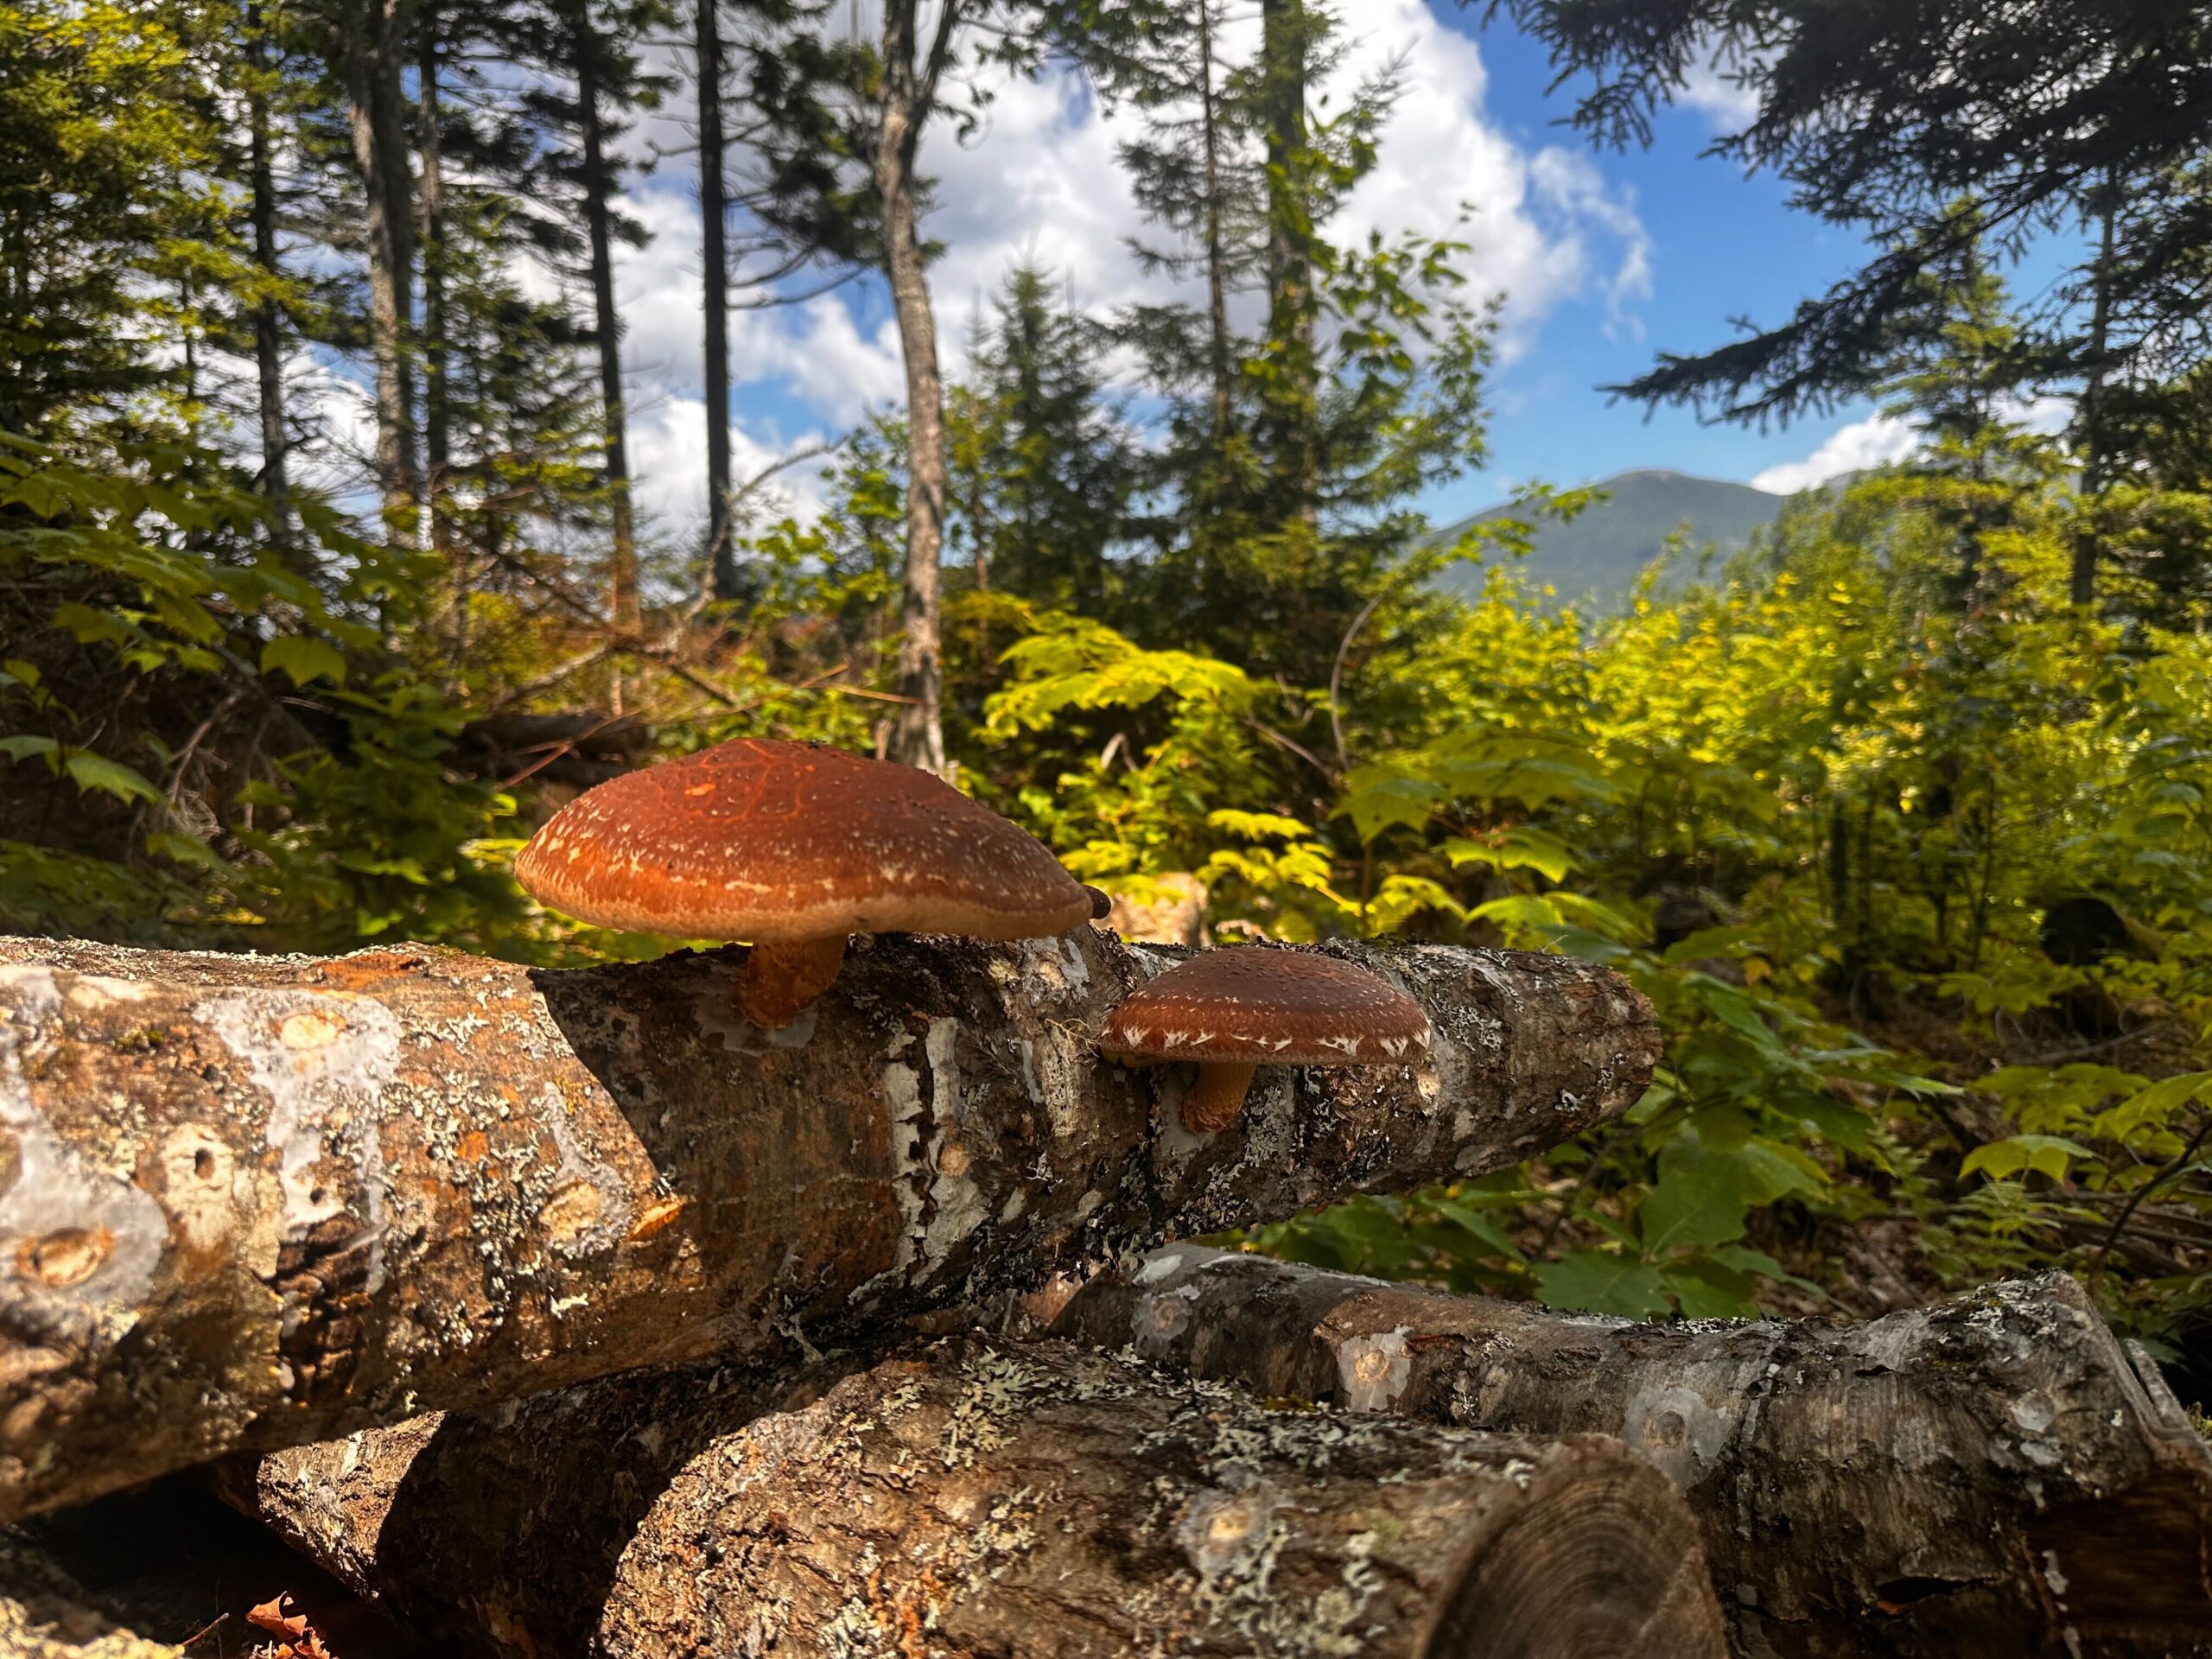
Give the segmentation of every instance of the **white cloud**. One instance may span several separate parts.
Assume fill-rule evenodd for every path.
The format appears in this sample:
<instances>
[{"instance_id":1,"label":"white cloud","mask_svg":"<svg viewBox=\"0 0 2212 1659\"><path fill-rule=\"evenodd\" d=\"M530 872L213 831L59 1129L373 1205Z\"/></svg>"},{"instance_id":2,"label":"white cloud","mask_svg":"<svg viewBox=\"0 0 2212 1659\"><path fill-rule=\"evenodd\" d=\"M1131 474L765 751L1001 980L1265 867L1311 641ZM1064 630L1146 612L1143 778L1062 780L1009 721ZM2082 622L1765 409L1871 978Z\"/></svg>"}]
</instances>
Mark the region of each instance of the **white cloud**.
<instances>
[{"instance_id":1,"label":"white cloud","mask_svg":"<svg viewBox=\"0 0 2212 1659\"><path fill-rule=\"evenodd\" d=\"M1759 105L1758 92L1731 78L1737 66L1734 60L1719 54L1716 45L1697 54L1675 98L1682 106L1707 114L1715 130L1729 133L1742 130L1757 117Z\"/></svg>"},{"instance_id":2,"label":"white cloud","mask_svg":"<svg viewBox=\"0 0 2212 1659\"><path fill-rule=\"evenodd\" d=\"M1758 473L1750 481L1754 487L1777 493L1792 493L1820 485L1840 475L1904 460L1918 447L1918 436L1909 423L1894 416L1875 415L1840 428L1802 461L1775 465Z\"/></svg>"},{"instance_id":3,"label":"white cloud","mask_svg":"<svg viewBox=\"0 0 2212 1659\"><path fill-rule=\"evenodd\" d=\"M699 398L669 398L641 410L632 423L637 504L654 528L679 540L696 540L704 522L707 474L705 405ZM834 458L826 456L817 462L801 462L778 474L758 491L753 501L764 518L772 518L788 512L805 520L823 505L823 472ZM732 472L740 487L785 456L818 442L820 435L810 435L786 443L766 442L734 423L732 429Z\"/></svg>"},{"instance_id":4,"label":"white cloud","mask_svg":"<svg viewBox=\"0 0 2212 1659\"><path fill-rule=\"evenodd\" d=\"M1522 148L1484 115L1487 74L1477 41L1446 27L1422 0L1368 0L1351 12L1347 53L1317 95L1338 108L1360 78L1397 59L1402 92L1379 139L1379 166L1355 191L1336 229L1345 239L1410 230L1461 238L1472 246L1464 268L1472 297L1504 294L1503 349L1509 357L1529 348L1545 319L1566 301L1587 298L1601 308L1607 328L1634 327L1633 307L1650 292L1649 244L1632 200L1577 150ZM1017 260L1039 262L1061 277L1074 304L1095 315L1176 292L1172 278L1143 270L1127 245L1146 227L1116 151L1141 124L1135 111L1104 109L1079 76L1058 69L1033 81L990 71L982 123L966 144L944 118L925 133L922 166L937 181L925 232L946 250L931 274L944 370L951 378L965 367L971 315L992 300ZM695 457L677 442L678 409L696 407L702 372L696 157L670 155L627 204L652 232L648 247L618 252L617 290L626 324L626 366L640 429L638 471L641 493L672 511L702 480L703 437ZM737 312L732 317L732 362L740 423L761 431L764 405L842 430L903 396L903 359L878 280L872 276L799 306ZM687 86L630 138L631 148L683 146ZM1256 16L1243 17L1224 55L1256 46Z\"/></svg>"}]
</instances>

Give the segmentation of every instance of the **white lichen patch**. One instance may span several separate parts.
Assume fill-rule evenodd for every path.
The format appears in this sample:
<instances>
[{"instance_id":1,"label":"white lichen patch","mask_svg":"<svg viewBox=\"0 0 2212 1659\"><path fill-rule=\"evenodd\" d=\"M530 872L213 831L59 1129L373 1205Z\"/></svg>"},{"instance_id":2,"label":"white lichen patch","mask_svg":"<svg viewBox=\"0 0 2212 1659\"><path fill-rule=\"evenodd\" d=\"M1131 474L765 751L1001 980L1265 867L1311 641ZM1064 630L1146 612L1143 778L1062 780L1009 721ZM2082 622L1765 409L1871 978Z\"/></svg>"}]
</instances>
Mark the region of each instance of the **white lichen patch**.
<instances>
[{"instance_id":1,"label":"white lichen patch","mask_svg":"<svg viewBox=\"0 0 2212 1659\"><path fill-rule=\"evenodd\" d=\"M1618 1438L1654 1464L1679 1488L1692 1490L1714 1471L1733 1440L1739 1426L1741 1394L1726 1395L1718 1408L1696 1389L1679 1383L1654 1382L1643 1388L1624 1407Z\"/></svg>"},{"instance_id":2,"label":"white lichen patch","mask_svg":"<svg viewBox=\"0 0 2212 1659\"><path fill-rule=\"evenodd\" d=\"M1363 1413L1389 1411L1404 1391L1411 1376L1412 1359L1407 1343L1408 1327L1402 1325L1370 1336L1355 1336L1340 1344L1337 1355L1342 1403L1347 1410Z\"/></svg>"},{"instance_id":3,"label":"white lichen patch","mask_svg":"<svg viewBox=\"0 0 2212 1659\"><path fill-rule=\"evenodd\" d=\"M559 1160L544 1205L539 1211L538 1224L557 1251L578 1256L607 1248L626 1236L634 1215L626 1185L619 1174L593 1151L570 1120L570 1105L563 1092L549 1081L542 1091L537 1116L555 1141Z\"/></svg>"},{"instance_id":4,"label":"white lichen patch","mask_svg":"<svg viewBox=\"0 0 2212 1659\"><path fill-rule=\"evenodd\" d=\"M168 1226L161 1205L123 1172L106 1170L60 1137L35 1103L22 1065L25 1049L55 1036L66 993L51 969L32 964L0 969L0 1003L9 1016L0 1020L0 1127L16 1145L16 1175L0 1198L0 1299L26 1302L39 1323L81 1342L97 1334L111 1342L130 1328L168 1243Z\"/></svg>"},{"instance_id":5,"label":"white lichen patch","mask_svg":"<svg viewBox=\"0 0 2212 1659\"><path fill-rule=\"evenodd\" d=\"M334 1162L348 1173L362 1213L357 1217L372 1236L365 1287L372 1294L383 1284L383 1230L387 1201L379 1137L385 1092L399 1065L402 1031L397 1017L372 999L342 993L291 989L234 988L219 992L196 1005L192 1014L245 1065L250 1077L269 1097L264 1143L279 1154L283 1237L294 1240L348 1209L348 1195L327 1166Z\"/></svg>"}]
</instances>

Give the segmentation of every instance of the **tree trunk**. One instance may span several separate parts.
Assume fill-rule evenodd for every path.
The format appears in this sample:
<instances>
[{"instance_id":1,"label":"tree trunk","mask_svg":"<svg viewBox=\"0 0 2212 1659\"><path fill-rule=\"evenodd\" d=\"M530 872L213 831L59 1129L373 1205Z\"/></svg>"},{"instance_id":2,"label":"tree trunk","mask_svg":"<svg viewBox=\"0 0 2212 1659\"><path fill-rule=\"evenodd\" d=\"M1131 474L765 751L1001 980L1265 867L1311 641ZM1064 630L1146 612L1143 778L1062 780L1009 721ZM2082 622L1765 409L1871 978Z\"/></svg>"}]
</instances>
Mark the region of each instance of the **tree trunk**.
<instances>
[{"instance_id":1,"label":"tree trunk","mask_svg":"<svg viewBox=\"0 0 2212 1659\"><path fill-rule=\"evenodd\" d=\"M588 1653L607 1659L803 1649L855 1655L1092 1655L1719 1656L1719 1613L1678 1494L1615 1441L1589 1435L1555 1444L1265 1405L1231 1389L1165 1378L1137 1363L1058 1343L1011 1344L968 1336L919 1349L785 1400L734 1392L701 1370L607 1381L495 1415L453 1416L264 1459L244 1498L284 1536L417 1629L478 1652Z\"/></svg>"},{"instance_id":2,"label":"tree trunk","mask_svg":"<svg viewBox=\"0 0 2212 1659\"><path fill-rule=\"evenodd\" d=\"M425 443L424 500L430 538L450 576L458 578L443 501L449 486L450 446L445 260L446 226L442 171L440 18L435 0L426 0L420 20L417 71L423 289L423 420Z\"/></svg>"},{"instance_id":3,"label":"tree trunk","mask_svg":"<svg viewBox=\"0 0 2212 1659\"><path fill-rule=\"evenodd\" d=\"M703 249L704 374L707 431L708 481L707 557L714 594L726 601L741 595L734 539L730 429L731 404L728 340L728 262L727 242L726 140L723 124L724 56L719 26L719 0L695 0L698 128L701 145L700 188Z\"/></svg>"},{"instance_id":4,"label":"tree trunk","mask_svg":"<svg viewBox=\"0 0 2212 1659\"><path fill-rule=\"evenodd\" d=\"M182 1659L178 1648L145 1639L92 1605L94 1599L57 1563L29 1541L0 1534L0 1652L11 1659Z\"/></svg>"},{"instance_id":5,"label":"tree trunk","mask_svg":"<svg viewBox=\"0 0 2212 1659\"><path fill-rule=\"evenodd\" d=\"M1213 398L1213 437L1217 445L1228 434L1231 417L1230 349L1226 295L1227 283L1219 163L1219 115L1213 64L1214 0L1200 0L1197 16L1199 62L1205 203L1205 230L1208 298L1209 362Z\"/></svg>"},{"instance_id":6,"label":"tree trunk","mask_svg":"<svg viewBox=\"0 0 2212 1659\"><path fill-rule=\"evenodd\" d=\"M782 1347L1037 1281L1057 1268L1277 1217L1358 1190L1401 1190L1519 1161L1618 1113L1639 1096L1658 1050L1649 1005L1605 971L1558 957L1431 947L1330 946L1401 983L1429 1008L1438 1035L1419 1065L1264 1072L1238 1129L1195 1139L1179 1125L1188 1068L1133 1071L1095 1061L1092 1040L1114 1002L1175 957L1087 926L1068 939L1000 944L891 936L861 939L831 991L790 1028L764 1033L734 1012L738 950L577 971L535 970L425 946L322 961L159 952L39 940L0 940L0 1252L15 1270L0 1282L0 1521L234 1450L295 1444L435 1408L489 1403L623 1369L716 1353L750 1361Z\"/></svg>"},{"instance_id":7,"label":"tree trunk","mask_svg":"<svg viewBox=\"0 0 2212 1659\"><path fill-rule=\"evenodd\" d=\"M1306 159L1306 79L1314 26L1301 0L1262 0L1263 100L1268 184L1269 334L1282 375L1271 391L1274 483L1288 518L1309 524L1316 518L1314 435L1316 385L1310 246L1313 204Z\"/></svg>"},{"instance_id":8,"label":"tree trunk","mask_svg":"<svg viewBox=\"0 0 2212 1659\"><path fill-rule=\"evenodd\" d=\"M883 81L874 176L881 207L885 267L900 334L906 380L909 480L899 691L907 701L899 712L894 753L899 762L944 776L947 762L941 720L940 564L946 499L946 460L942 388L933 312L918 227L914 175L920 132L932 111L924 86L934 85L934 73L917 74L917 0L888 0L884 9ZM929 67L938 68L957 19L959 0L942 0L938 38Z\"/></svg>"},{"instance_id":9,"label":"tree trunk","mask_svg":"<svg viewBox=\"0 0 2212 1659\"><path fill-rule=\"evenodd\" d=\"M2105 437L2102 415L2110 325L2114 223L2119 200L2118 179L2108 171L2102 195L2099 248L2092 274L2093 295L2089 365L2081 409L2083 454L2081 489L2085 514L2094 514L2104 486ZM2094 602L2099 537L2093 523L2085 522L2075 531L2069 599L2075 606L2086 607Z\"/></svg>"},{"instance_id":10,"label":"tree trunk","mask_svg":"<svg viewBox=\"0 0 2212 1659\"><path fill-rule=\"evenodd\" d=\"M371 341L376 372L377 470L387 535L410 544L416 535L415 497L416 474L412 376L408 357L411 312L412 188L402 118L401 66L406 32L408 0L346 0L341 15L351 143L365 188Z\"/></svg>"},{"instance_id":11,"label":"tree trunk","mask_svg":"<svg viewBox=\"0 0 2212 1659\"><path fill-rule=\"evenodd\" d=\"M611 178L604 151L600 103L599 41L588 8L575 10L577 86L591 277L602 406L603 473L611 514L610 622L619 631L633 633L640 626L639 578L626 442L626 418L620 350L620 320L617 307L612 258Z\"/></svg>"},{"instance_id":12,"label":"tree trunk","mask_svg":"<svg viewBox=\"0 0 2212 1659\"><path fill-rule=\"evenodd\" d=\"M294 550L289 484L289 440L283 389L282 318L275 296L265 293L253 308L259 438L262 453L261 492L270 505L271 541L283 552ZM255 265L271 285L282 280L276 221L278 209L273 173L271 120L267 80L270 70L264 14L259 3L247 5L245 22L247 69L253 80L248 99L250 218Z\"/></svg>"},{"instance_id":13,"label":"tree trunk","mask_svg":"<svg viewBox=\"0 0 2212 1659\"><path fill-rule=\"evenodd\" d=\"M2212 1590L2202 1566L2212 1534L2212 1457L2140 1349L2124 1352L2076 1282L2061 1274L1988 1287L1946 1305L1848 1326L1760 1322L1660 1325L1573 1316L1179 1245L1084 1287L1050 1328L1203 1377L1232 1380L1257 1391L1473 1427L1541 1435L1612 1433L1640 1450L1685 1491L1745 1656L1948 1656L1968 1653L2163 1654L2212 1650Z\"/></svg>"}]
</instances>

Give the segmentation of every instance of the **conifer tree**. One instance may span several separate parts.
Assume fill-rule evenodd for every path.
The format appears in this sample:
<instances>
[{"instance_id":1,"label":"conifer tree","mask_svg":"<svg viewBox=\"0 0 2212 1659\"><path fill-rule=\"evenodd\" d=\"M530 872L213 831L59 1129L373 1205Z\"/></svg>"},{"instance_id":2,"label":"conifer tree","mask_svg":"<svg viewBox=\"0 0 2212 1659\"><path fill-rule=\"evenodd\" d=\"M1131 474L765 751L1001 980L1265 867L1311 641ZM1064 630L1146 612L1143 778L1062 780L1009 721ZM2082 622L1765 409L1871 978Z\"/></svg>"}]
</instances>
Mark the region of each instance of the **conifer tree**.
<instances>
[{"instance_id":1,"label":"conifer tree","mask_svg":"<svg viewBox=\"0 0 2212 1659\"><path fill-rule=\"evenodd\" d=\"M2075 393L2075 438L2084 494L2094 499L2116 477L2107 410L2115 385L2162 379L2156 359L2183 346L2201 353L2209 337L2193 272L2212 239L2212 194L2176 186L2199 163L2212 111L2212 12L2149 0L2087 6L2056 0L1996 8L1971 0L1865 0L1847 7L1798 0L1491 0L1490 15L1505 14L1549 45L1560 81L1588 75L1573 119L1599 143L1649 144L1652 113L1709 61L1758 99L1755 116L1713 142L1713 151L1789 181L1796 207L1869 236L1876 251L1861 270L1798 307L1791 319L1704 353L1662 356L1654 369L1615 390L1649 402L1685 402L1739 421L1784 417L1866 391L1878 378L1894 324L1918 303L1922 275L1954 257L1965 229L1948 205L1971 200L1975 232L2010 259L2050 233L2074 239L2075 271L2062 308L2034 329L2042 384ZM2071 591L2077 605L2093 599L2099 550L2087 518L2074 550Z\"/></svg>"},{"instance_id":2,"label":"conifer tree","mask_svg":"<svg viewBox=\"0 0 2212 1659\"><path fill-rule=\"evenodd\" d=\"M640 582L629 462L628 427L613 270L613 245L618 238L642 246L644 227L621 212L615 201L624 165L613 148L632 111L658 101L664 83L643 66L645 31L671 21L659 0L619 0L605 6L590 0L555 0L541 21L541 61L569 79L567 86L532 91L525 101L555 136L558 149L549 162L549 175L571 194L585 225L584 277L589 289L599 371L603 484L611 534L607 573L607 618L616 630L635 632L640 620Z\"/></svg>"},{"instance_id":3,"label":"conifer tree","mask_svg":"<svg viewBox=\"0 0 2212 1659\"><path fill-rule=\"evenodd\" d=\"M1113 553L1127 533L1138 470L1132 437L1107 391L1103 357L1111 342L1109 328L1056 302L1052 276L1027 262L1010 273L976 346L970 379L957 400L962 420L974 441L959 444L953 495L967 525L978 587L992 584L1021 597L1103 620L1122 622L1127 598L1119 592Z\"/></svg>"}]
</instances>

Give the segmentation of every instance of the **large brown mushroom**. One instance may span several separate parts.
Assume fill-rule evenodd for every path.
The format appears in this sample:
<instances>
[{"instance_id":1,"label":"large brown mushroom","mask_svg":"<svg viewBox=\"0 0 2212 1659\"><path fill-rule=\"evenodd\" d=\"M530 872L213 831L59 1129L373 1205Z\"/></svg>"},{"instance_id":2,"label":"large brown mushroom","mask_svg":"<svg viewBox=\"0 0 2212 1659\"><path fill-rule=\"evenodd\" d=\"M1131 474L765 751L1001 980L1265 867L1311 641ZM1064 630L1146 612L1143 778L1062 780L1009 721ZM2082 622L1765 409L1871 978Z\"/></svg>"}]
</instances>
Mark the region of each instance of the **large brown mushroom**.
<instances>
[{"instance_id":1,"label":"large brown mushroom","mask_svg":"<svg viewBox=\"0 0 2212 1659\"><path fill-rule=\"evenodd\" d=\"M569 803L538 831L516 861L517 879L548 906L601 926L689 938L749 941L753 946L736 983L739 1012L764 1028L786 1026L832 983L853 932L925 932L998 939L1056 936L1084 925L1094 912L1092 898L1033 836L932 775L821 746L747 738L605 782Z\"/></svg>"},{"instance_id":2,"label":"large brown mushroom","mask_svg":"<svg viewBox=\"0 0 2212 1659\"><path fill-rule=\"evenodd\" d=\"M1414 1001L1367 969L1316 951L1251 946L1204 952L1162 973L1115 1007L1100 1036L1102 1053L1131 1065L1187 1060L1198 1064L1198 1080L1181 1104L1182 1122L1194 1135L1217 1132L1236 1122L1257 1065L1336 1066L1402 1063L1427 1046L1431 1032L1426 1014Z\"/></svg>"}]
</instances>

